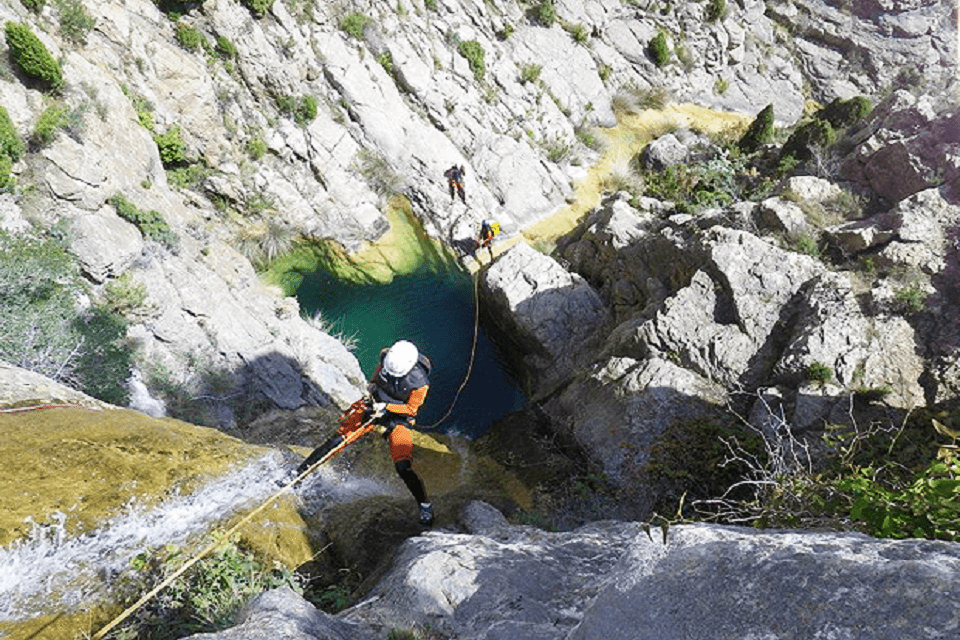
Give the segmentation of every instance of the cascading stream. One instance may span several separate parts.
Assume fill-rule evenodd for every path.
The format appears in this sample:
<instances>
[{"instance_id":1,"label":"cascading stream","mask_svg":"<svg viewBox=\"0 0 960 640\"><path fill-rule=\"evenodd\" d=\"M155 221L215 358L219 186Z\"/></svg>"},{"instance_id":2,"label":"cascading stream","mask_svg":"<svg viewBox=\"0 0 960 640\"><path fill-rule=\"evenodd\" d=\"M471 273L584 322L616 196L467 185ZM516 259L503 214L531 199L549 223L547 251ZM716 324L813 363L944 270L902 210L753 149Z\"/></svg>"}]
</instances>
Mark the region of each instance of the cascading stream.
<instances>
[{"instance_id":1,"label":"cascading stream","mask_svg":"<svg viewBox=\"0 0 960 640\"><path fill-rule=\"evenodd\" d=\"M189 495L171 499L152 509L139 509L135 502L128 505L126 511L96 531L74 536L67 535L65 526L70 514L58 513L54 525L35 526L30 538L19 541L0 551L0 622L29 619L52 607L62 612L82 605L87 606L106 597L113 580L130 567L131 559L146 550L167 544L184 545L193 534L207 530L216 523L242 509L252 508L277 490L276 482L289 470L279 453L271 452L235 471L221 477ZM320 496L333 501L385 492L373 481L340 476L334 469L320 468L304 481L313 500Z\"/></svg>"}]
</instances>

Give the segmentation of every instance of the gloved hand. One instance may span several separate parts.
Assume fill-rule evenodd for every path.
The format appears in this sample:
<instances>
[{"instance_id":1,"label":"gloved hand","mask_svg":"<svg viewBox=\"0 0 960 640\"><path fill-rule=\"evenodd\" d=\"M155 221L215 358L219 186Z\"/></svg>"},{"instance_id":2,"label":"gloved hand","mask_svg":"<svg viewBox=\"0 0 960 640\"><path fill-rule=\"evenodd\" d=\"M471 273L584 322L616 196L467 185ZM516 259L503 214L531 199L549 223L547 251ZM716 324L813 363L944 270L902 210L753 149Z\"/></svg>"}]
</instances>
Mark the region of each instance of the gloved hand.
<instances>
[{"instance_id":1,"label":"gloved hand","mask_svg":"<svg viewBox=\"0 0 960 640\"><path fill-rule=\"evenodd\" d=\"M371 418L377 418L382 417L386 412L386 408L387 404L382 402L374 402L371 406Z\"/></svg>"}]
</instances>

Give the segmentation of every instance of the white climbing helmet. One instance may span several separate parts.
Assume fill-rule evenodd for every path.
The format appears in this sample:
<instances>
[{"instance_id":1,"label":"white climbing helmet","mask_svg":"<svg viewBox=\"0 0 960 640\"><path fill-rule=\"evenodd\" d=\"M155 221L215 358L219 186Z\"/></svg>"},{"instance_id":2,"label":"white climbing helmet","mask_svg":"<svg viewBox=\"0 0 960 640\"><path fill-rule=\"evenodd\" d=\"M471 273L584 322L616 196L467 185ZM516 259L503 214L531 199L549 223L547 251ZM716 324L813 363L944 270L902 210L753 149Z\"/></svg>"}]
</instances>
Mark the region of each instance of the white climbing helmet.
<instances>
[{"instance_id":1,"label":"white climbing helmet","mask_svg":"<svg viewBox=\"0 0 960 640\"><path fill-rule=\"evenodd\" d=\"M418 362L419 354L417 347L411 342L404 340L400 340L393 344L388 350L383 360L383 369L389 375L395 377L400 377L406 375L414 366Z\"/></svg>"}]
</instances>

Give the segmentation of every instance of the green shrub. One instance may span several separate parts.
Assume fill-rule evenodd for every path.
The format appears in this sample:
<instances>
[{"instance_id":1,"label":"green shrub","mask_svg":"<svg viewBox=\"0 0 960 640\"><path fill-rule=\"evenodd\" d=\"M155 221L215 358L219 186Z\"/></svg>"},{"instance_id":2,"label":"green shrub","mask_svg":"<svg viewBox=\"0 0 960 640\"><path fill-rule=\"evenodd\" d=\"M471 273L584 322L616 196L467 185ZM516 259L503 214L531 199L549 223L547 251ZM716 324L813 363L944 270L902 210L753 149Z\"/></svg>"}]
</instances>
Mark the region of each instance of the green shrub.
<instances>
[{"instance_id":1,"label":"green shrub","mask_svg":"<svg viewBox=\"0 0 960 640\"><path fill-rule=\"evenodd\" d=\"M61 88L63 84L62 71L60 65L51 55L44 45L30 29L26 24L7 22L5 26L6 41L9 48L11 57L16 65L23 73L44 83L50 88L56 90Z\"/></svg>"},{"instance_id":2,"label":"green shrub","mask_svg":"<svg viewBox=\"0 0 960 640\"><path fill-rule=\"evenodd\" d=\"M535 83L539 78L542 71L542 67L541 65L530 63L532 64L525 64L521 67L520 80L524 83Z\"/></svg>"},{"instance_id":3,"label":"green shrub","mask_svg":"<svg viewBox=\"0 0 960 640\"><path fill-rule=\"evenodd\" d=\"M17 131L6 109L0 104L0 157L6 156L11 160L15 162L20 158L24 150L24 144Z\"/></svg>"},{"instance_id":4,"label":"green shrub","mask_svg":"<svg viewBox=\"0 0 960 640\"><path fill-rule=\"evenodd\" d=\"M589 39L590 31L585 25L577 23L579 24L565 24L564 28L573 38L575 42L583 44Z\"/></svg>"},{"instance_id":5,"label":"green shrub","mask_svg":"<svg viewBox=\"0 0 960 640\"><path fill-rule=\"evenodd\" d=\"M299 593L304 592L300 578L292 571L276 562L271 569L260 563L254 553L242 547L236 540L222 540L213 552L203 558L166 588L162 598L154 598L119 628L117 635L121 638L167 639L180 638L199 633L220 631L232 625L237 612L258 593L281 587L288 587ZM130 604L164 580L185 562L183 551L174 545L147 550L133 559L121 582Z\"/></svg>"},{"instance_id":6,"label":"green shrub","mask_svg":"<svg viewBox=\"0 0 960 640\"><path fill-rule=\"evenodd\" d=\"M481 81L485 74L485 52L480 43L474 39L467 41L461 41L458 46L458 52L467 60L476 80Z\"/></svg>"},{"instance_id":7,"label":"green shrub","mask_svg":"<svg viewBox=\"0 0 960 640\"><path fill-rule=\"evenodd\" d=\"M548 160L555 163L558 163L568 158L572 151L572 146L570 143L558 136L545 140L541 145L546 152Z\"/></svg>"},{"instance_id":8,"label":"green shrub","mask_svg":"<svg viewBox=\"0 0 960 640\"><path fill-rule=\"evenodd\" d=\"M94 307L91 311L81 311L76 303L84 289L75 260L54 240L25 233L12 236L0 230L0 328L0 359L74 387L108 402L123 405L128 401L125 382L130 372L130 350L122 340L127 331L123 318Z\"/></svg>"},{"instance_id":9,"label":"green shrub","mask_svg":"<svg viewBox=\"0 0 960 640\"><path fill-rule=\"evenodd\" d=\"M542 0L535 6L535 17L537 22L543 26L548 28L552 26L556 20L556 11L552 0Z\"/></svg>"},{"instance_id":10,"label":"green shrub","mask_svg":"<svg viewBox=\"0 0 960 640\"><path fill-rule=\"evenodd\" d=\"M424 0L424 5L427 10L432 11L437 11L438 7L437 0Z\"/></svg>"},{"instance_id":11,"label":"green shrub","mask_svg":"<svg viewBox=\"0 0 960 640\"><path fill-rule=\"evenodd\" d=\"M763 145L772 142L774 130L774 113L773 104L770 104L760 111L745 132L738 142L738 146L742 151L750 153L757 151Z\"/></svg>"},{"instance_id":12,"label":"green shrub","mask_svg":"<svg viewBox=\"0 0 960 640\"><path fill-rule=\"evenodd\" d=\"M16 179L12 174L12 168L13 162L8 155L0 155L0 193L11 192L15 189L16 183Z\"/></svg>"},{"instance_id":13,"label":"green shrub","mask_svg":"<svg viewBox=\"0 0 960 640\"><path fill-rule=\"evenodd\" d=\"M802 162L811 158L814 149L828 146L837 140L837 133L829 122L818 119L813 119L800 124L789 137L782 147L780 155L781 161L791 157Z\"/></svg>"},{"instance_id":14,"label":"green shrub","mask_svg":"<svg viewBox=\"0 0 960 640\"><path fill-rule=\"evenodd\" d=\"M255 161L260 160L265 155L268 150L267 144L258 133L248 141L246 147L247 152L251 159Z\"/></svg>"},{"instance_id":15,"label":"green shrub","mask_svg":"<svg viewBox=\"0 0 960 640\"><path fill-rule=\"evenodd\" d=\"M167 180L169 185L182 189L197 189L207 178L215 173L214 169L201 162L182 165L166 169Z\"/></svg>"},{"instance_id":16,"label":"green shrub","mask_svg":"<svg viewBox=\"0 0 960 640\"><path fill-rule=\"evenodd\" d=\"M290 96L282 95L275 98L278 109L283 113L291 115L297 123L304 125L310 122L316 118L318 111L318 101L314 96L308 95L297 98Z\"/></svg>"},{"instance_id":17,"label":"green shrub","mask_svg":"<svg viewBox=\"0 0 960 640\"><path fill-rule=\"evenodd\" d=\"M45 0L21 0L21 4L26 8L31 11L35 13L39 13L45 5Z\"/></svg>"},{"instance_id":18,"label":"green shrub","mask_svg":"<svg viewBox=\"0 0 960 640\"><path fill-rule=\"evenodd\" d=\"M799 253L813 257L820 257L820 248L817 237L815 235L808 233L803 233L793 241L791 248Z\"/></svg>"},{"instance_id":19,"label":"green shrub","mask_svg":"<svg viewBox=\"0 0 960 640\"><path fill-rule=\"evenodd\" d=\"M661 31L651 40L648 46L648 52L652 60L657 67L663 67L669 62L671 54L667 39L665 32Z\"/></svg>"},{"instance_id":20,"label":"green shrub","mask_svg":"<svg viewBox=\"0 0 960 640\"><path fill-rule=\"evenodd\" d=\"M160 213L154 210L144 211L134 205L121 194L117 193L110 199L110 203L114 206L119 216L132 223L138 228L145 237L159 242L173 251L179 246L179 240L174 232L170 228Z\"/></svg>"},{"instance_id":21,"label":"green shrub","mask_svg":"<svg viewBox=\"0 0 960 640\"><path fill-rule=\"evenodd\" d=\"M132 369L132 352L125 339L129 323L123 316L99 306L93 306L76 324L78 333L83 337L84 350L77 357L77 384L85 392L104 401L123 406L129 402L129 393L126 383Z\"/></svg>"},{"instance_id":22,"label":"green shrub","mask_svg":"<svg viewBox=\"0 0 960 640\"><path fill-rule=\"evenodd\" d=\"M173 125L164 134L154 134L153 138L158 147L161 161L164 167L168 168L182 165L185 161L185 145L181 137L179 125Z\"/></svg>"},{"instance_id":23,"label":"green shrub","mask_svg":"<svg viewBox=\"0 0 960 640\"><path fill-rule=\"evenodd\" d=\"M956 541L960 535L960 502L956 500L960 486L960 464L952 457L944 461L934 460L911 481L902 486L893 486L877 481L875 468L867 467L837 481L836 488L852 498L850 517L865 524L868 533L880 538L904 538L913 537Z\"/></svg>"},{"instance_id":24,"label":"green shrub","mask_svg":"<svg viewBox=\"0 0 960 640\"><path fill-rule=\"evenodd\" d=\"M64 38L76 44L85 44L89 33L96 24L96 20L88 13L81 0L56 0L58 6L60 31Z\"/></svg>"},{"instance_id":25,"label":"green shrub","mask_svg":"<svg viewBox=\"0 0 960 640\"><path fill-rule=\"evenodd\" d=\"M725 18L727 11L726 0L709 0L706 9L706 17L708 22L713 22Z\"/></svg>"},{"instance_id":26,"label":"green shrub","mask_svg":"<svg viewBox=\"0 0 960 640\"><path fill-rule=\"evenodd\" d=\"M806 366L804 373L805 379L809 381L824 384L831 382L834 376L833 369L824 363L818 361L814 361Z\"/></svg>"},{"instance_id":27,"label":"green shrub","mask_svg":"<svg viewBox=\"0 0 960 640\"><path fill-rule=\"evenodd\" d=\"M836 129L846 128L860 121L872 112L872 103L867 97L859 96L848 100L835 99L821 110L817 115L817 117L828 122Z\"/></svg>"},{"instance_id":28,"label":"green shrub","mask_svg":"<svg viewBox=\"0 0 960 640\"><path fill-rule=\"evenodd\" d=\"M144 311L147 294L146 287L142 284L135 281L128 272L106 283L102 305L105 309L112 313L123 316L135 315Z\"/></svg>"},{"instance_id":29,"label":"green shrub","mask_svg":"<svg viewBox=\"0 0 960 640\"><path fill-rule=\"evenodd\" d=\"M205 41L203 34L197 28L183 22L177 22L175 29L175 36L177 41L181 47L189 51L197 51L201 49Z\"/></svg>"},{"instance_id":30,"label":"green shrub","mask_svg":"<svg viewBox=\"0 0 960 640\"><path fill-rule=\"evenodd\" d=\"M44 109L34 126L32 137L33 143L41 147L45 147L54 141L58 133L63 129L67 127L69 120L69 109L62 103L58 102L54 102Z\"/></svg>"},{"instance_id":31,"label":"green shrub","mask_svg":"<svg viewBox=\"0 0 960 640\"><path fill-rule=\"evenodd\" d=\"M744 158L728 153L703 163L685 164L670 166L659 172L651 172L645 175L645 191L647 195L663 200L673 201L677 210L681 212L694 213L706 208L724 206L743 198L743 189L736 179L743 173Z\"/></svg>"},{"instance_id":32,"label":"green shrub","mask_svg":"<svg viewBox=\"0 0 960 640\"><path fill-rule=\"evenodd\" d=\"M920 282L914 282L898 289L895 294L894 299L900 312L905 314L916 313L923 310L927 294Z\"/></svg>"},{"instance_id":33,"label":"green shrub","mask_svg":"<svg viewBox=\"0 0 960 640\"><path fill-rule=\"evenodd\" d=\"M359 40L363 40L364 36L364 31L367 25L372 21L370 17L360 12L350 12L341 18L339 25L342 30L355 39Z\"/></svg>"},{"instance_id":34,"label":"green shrub","mask_svg":"<svg viewBox=\"0 0 960 640\"><path fill-rule=\"evenodd\" d=\"M215 49L221 59L227 60L236 58L237 54L237 50L234 44L227 38L221 35L217 37Z\"/></svg>"},{"instance_id":35,"label":"green shrub","mask_svg":"<svg viewBox=\"0 0 960 640\"><path fill-rule=\"evenodd\" d=\"M273 3L273 0L241 0L241 4L248 8L256 18L262 18L269 10Z\"/></svg>"},{"instance_id":36,"label":"green shrub","mask_svg":"<svg viewBox=\"0 0 960 640\"><path fill-rule=\"evenodd\" d=\"M657 502L651 506L659 513L675 513L679 502L686 496L687 504L726 493L728 489L747 475L745 458L731 458L726 442L736 442L755 459L762 457L763 447L761 439L727 416L718 415L706 417L673 421L650 448L648 465L642 471L641 482L646 486L656 487Z\"/></svg>"}]
</instances>

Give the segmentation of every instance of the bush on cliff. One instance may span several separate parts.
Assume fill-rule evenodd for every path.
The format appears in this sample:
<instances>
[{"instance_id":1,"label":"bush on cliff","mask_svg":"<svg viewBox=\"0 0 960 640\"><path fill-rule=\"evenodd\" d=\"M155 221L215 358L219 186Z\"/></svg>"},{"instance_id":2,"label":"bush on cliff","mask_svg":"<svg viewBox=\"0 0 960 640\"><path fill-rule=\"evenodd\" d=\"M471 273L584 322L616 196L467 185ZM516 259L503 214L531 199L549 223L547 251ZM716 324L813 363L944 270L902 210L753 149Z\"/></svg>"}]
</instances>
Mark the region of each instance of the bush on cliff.
<instances>
[{"instance_id":1,"label":"bush on cliff","mask_svg":"<svg viewBox=\"0 0 960 640\"><path fill-rule=\"evenodd\" d=\"M85 291L75 261L55 239L30 233L11 235L0 230L0 359L25 369L36 372L108 402L123 405L129 400L125 384L130 372L130 350L124 341L126 324L123 318L97 306L84 310L78 307L77 300Z\"/></svg>"},{"instance_id":2,"label":"bush on cliff","mask_svg":"<svg viewBox=\"0 0 960 640\"><path fill-rule=\"evenodd\" d=\"M123 194L117 193L109 201L116 209L118 215L137 226L144 236L161 243L171 250L175 250L179 245L179 239L166 222L161 214L155 210L143 211L130 202Z\"/></svg>"},{"instance_id":3,"label":"bush on cliff","mask_svg":"<svg viewBox=\"0 0 960 640\"><path fill-rule=\"evenodd\" d=\"M246 7L256 18L262 18L267 12L273 4L273 0L241 0L241 4Z\"/></svg>"},{"instance_id":4,"label":"bush on cliff","mask_svg":"<svg viewBox=\"0 0 960 640\"><path fill-rule=\"evenodd\" d=\"M461 41L458 46L458 52L466 59L475 78L478 82L482 80L485 74L485 51L477 40Z\"/></svg>"},{"instance_id":5,"label":"bush on cliff","mask_svg":"<svg viewBox=\"0 0 960 640\"><path fill-rule=\"evenodd\" d=\"M17 131L6 109L0 104L0 192L12 190L15 185L15 179L11 176L12 166L21 156L24 150L24 144Z\"/></svg>"},{"instance_id":6,"label":"bush on cliff","mask_svg":"<svg viewBox=\"0 0 960 640\"><path fill-rule=\"evenodd\" d=\"M739 148L743 151L749 153L756 152L762 145L770 143L773 139L774 112L772 103L759 112L746 131L738 142Z\"/></svg>"},{"instance_id":7,"label":"bush on cliff","mask_svg":"<svg viewBox=\"0 0 960 640\"><path fill-rule=\"evenodd\" d=\"M648 54L657 67L663 67L669 62L671 53L665 32L661 31L651 40L648 46Z\"/></svg>"},{"instance_id":8,"label":"bush on cliff","mask_svg":"<svg viewBox=\"0 0 960 640\"><path fill-rule=\"evenodd\" d=\"M56 4L58 9L60 32L65 39L79 45L86 44L88 34L96 24L96 20L90 14L80 0L57 0Z\"/></svg>"},{"instance_id":9,"label":"bush on cliff","mask_svg":"<svg viewBox=\"0 0 960 640\"><path fill-rule=\"evenodd\" d=\"M6 22L5 27L6 40L12 58L17 67L26 75L41 81L51 89L56 90L60 89L63 84L62 70L59 63L54 59L40 39L31 31L28 25L20 23Z\"/></svg>"}]
</instances>

